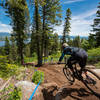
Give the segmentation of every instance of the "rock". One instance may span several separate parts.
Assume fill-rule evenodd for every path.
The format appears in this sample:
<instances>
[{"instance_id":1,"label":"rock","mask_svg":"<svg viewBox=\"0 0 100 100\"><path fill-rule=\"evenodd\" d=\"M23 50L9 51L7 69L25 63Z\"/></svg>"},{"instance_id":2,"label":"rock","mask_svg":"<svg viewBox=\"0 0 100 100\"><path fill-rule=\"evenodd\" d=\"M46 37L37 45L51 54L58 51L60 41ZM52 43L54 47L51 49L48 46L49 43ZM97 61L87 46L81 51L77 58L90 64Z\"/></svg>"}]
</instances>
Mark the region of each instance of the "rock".
<instances>
[{"instance_id":1,"label":"rock","mask_svg":"<svg viewBox=\"0 0 100 100\"><path fill-rule=\"evenodd\" d=\"M61 93L59 92L57 92L55 96L55 100L61 100Z\"/></svg>"},{"instance_id":2,"label":"rock","mask_svg":"<svg viewBox=\"0 0 100 100\"><path fill-rule=\"evenodd\" d=\"M91 69L95 69L95 66L91 65L87 65L86 67Z\"/></svg>"},{"instance_id":3,"label":"rock","mask_svg":"<svg viewBox=\"0 0 100 100\"><path fill-rule=\"evenodd\" d=\"M20 81L14 85L17 87L21 87L22 93L22 100L29 100L29 99L33 92L36 87L36 85L34 83L26 81ZM40 86L39 86L35 93L34 98L31 100L44 100L42 91L42 87Z\"/></svg>"},{"instance_id":4,"label":"rock","mask_svg":"<svg viewBox=\"0 0 100 100\"><path fill-rule=\"evenodd\" d=\"M100 69L93 69L94 73L95 71L100 77Z\"/></svg>"},{"instance_id":5,"label":"rock","mask_svg":"<svg viewBox=\"0 0 100 100\"><path fill-rule=\"evenodd\" d=\"M58 88L56 87L58 87L56 83L52 82L53 83L46 83L42 85L43 89L42 92L43 90L44 100L55 100L55 96L57 91L58 91Z\"/></svg>"},{"instance_id":6,"label":"rock","mask_svg":"<svg viewBox=\"0 0 100 100\"><path fill-rule=\"evenodd\" d=\"M52 83L46 83L42 85L43 87L43 88L47 89L53 87L58 87L58 85L54 82L50 82Z\"/></svg>"}]
</instances>

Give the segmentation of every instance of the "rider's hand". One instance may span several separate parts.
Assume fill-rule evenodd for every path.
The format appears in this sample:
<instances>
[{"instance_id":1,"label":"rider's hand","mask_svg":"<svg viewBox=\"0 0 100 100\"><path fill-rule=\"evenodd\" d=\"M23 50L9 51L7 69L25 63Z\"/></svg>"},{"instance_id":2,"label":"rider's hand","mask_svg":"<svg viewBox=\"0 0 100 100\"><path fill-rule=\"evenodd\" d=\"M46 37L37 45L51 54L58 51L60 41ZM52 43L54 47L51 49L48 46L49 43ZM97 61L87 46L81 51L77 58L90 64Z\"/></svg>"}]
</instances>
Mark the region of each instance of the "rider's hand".
<instances>
[{"instance_id":1,"label":"rider's hand","mask_svg":"<svg viewBox=\"0 0 100 100\"><path fill-rule=\"evenodd\" d=\"M61 62L60 61L56 64L60 64Z\"/></svg>"}]
</instances>

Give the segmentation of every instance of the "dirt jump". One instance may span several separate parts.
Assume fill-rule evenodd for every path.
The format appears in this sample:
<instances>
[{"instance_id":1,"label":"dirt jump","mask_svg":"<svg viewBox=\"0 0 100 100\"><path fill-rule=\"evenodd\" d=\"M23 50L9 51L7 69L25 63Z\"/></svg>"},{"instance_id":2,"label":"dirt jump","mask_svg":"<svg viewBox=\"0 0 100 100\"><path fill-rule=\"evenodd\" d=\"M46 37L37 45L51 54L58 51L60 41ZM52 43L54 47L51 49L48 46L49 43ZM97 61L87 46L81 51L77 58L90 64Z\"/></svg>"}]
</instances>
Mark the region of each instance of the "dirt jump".
<instances>
[{"instance_id":1,"label":"dirt jump","mask_svg":"<svg viewBox=\"0 0 100 100\"><path fill-rule=\"evenodd\" d=\"M43 67L38 68L38 70L43 71L45 75L45 79L43 84L41 85L48 83L48 84L52 83L55 84L55 85L49 88L44 90L43 93L44 91L44 100L55 100L55 96L56 98L56 100L100 100L100 98L99 98L92 93L92 92L88 90L84 84L80 81L76 80L75 81L73 85L70 85L68 81L64 75L62 70L63 70L64 65L55 65L57 64L53 65L46 64L42 66ZM100 73L100 69L99 71L97 70L98 73ZM57 97L58 94L58 99Z\"/></svg>"}]
</instances>

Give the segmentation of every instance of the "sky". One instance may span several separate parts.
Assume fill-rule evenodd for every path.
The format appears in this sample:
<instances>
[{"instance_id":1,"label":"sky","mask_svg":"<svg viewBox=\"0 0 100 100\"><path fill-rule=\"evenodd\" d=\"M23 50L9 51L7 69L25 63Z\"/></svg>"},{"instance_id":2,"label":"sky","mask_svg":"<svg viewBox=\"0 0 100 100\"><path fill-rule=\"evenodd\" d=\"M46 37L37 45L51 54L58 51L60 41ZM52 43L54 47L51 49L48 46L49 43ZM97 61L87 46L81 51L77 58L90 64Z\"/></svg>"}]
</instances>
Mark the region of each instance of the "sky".
<instances>
[{"instance_id":1,"label":"sky","mask_svg":"<svg viewBox=\"0 0 100 100\"><path fill-rule=\"evenodd\" d=\"M63 27L65 19L66 15L65 17L66 11L69 7L70 8L72 13L71 18L71 30L70 35L73 36L78 36L76 35L84 36L88 36L92 29L91 25L93 24L93 20L96 16L97 7L99 2L99 0L61 0L60 3L61 1L62 11L62 24L59 26L55 26L54 29L55 27L55 32L56 32L60 35L62 35L63 31ZM7 32L11 33L12 29L10 25L9 25L11 21L6 15L3 8L0 7L0 32Z\"/></svg>"}]
</instances>

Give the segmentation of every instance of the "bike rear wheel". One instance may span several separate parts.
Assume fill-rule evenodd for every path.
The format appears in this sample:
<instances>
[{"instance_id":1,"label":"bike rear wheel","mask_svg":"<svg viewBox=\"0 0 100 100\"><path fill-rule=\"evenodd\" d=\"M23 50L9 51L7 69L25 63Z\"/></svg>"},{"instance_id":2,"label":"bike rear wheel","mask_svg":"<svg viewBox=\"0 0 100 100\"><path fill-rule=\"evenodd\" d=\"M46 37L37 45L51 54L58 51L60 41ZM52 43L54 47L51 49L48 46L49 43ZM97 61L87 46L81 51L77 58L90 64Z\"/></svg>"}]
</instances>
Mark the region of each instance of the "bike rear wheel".
<instances>
[{"instance_id":1,"label":"bike rear wheel","mask_svg":"<svg viewBox=\"0 0 100 100\"><path fill-rule=\"evenodd\" d=\"M100 77L92 70L88 69L84 69L83 73L82 74L83 80L82 80L86 87L94 94L100 98Z\"/></svg>"},{"instance_id":2,"label":"bike rear wheel","mask_svg":"<svg viewBox=\"0 0 100 100\"><path fill-rule=\"evenodd\" d=\"M66 67L64 69L63 67L63 72L66 77L68 80L68 81L72 82L76 81L75 80L73 73L70 68Z\"/></svg>"}]
</instances>

